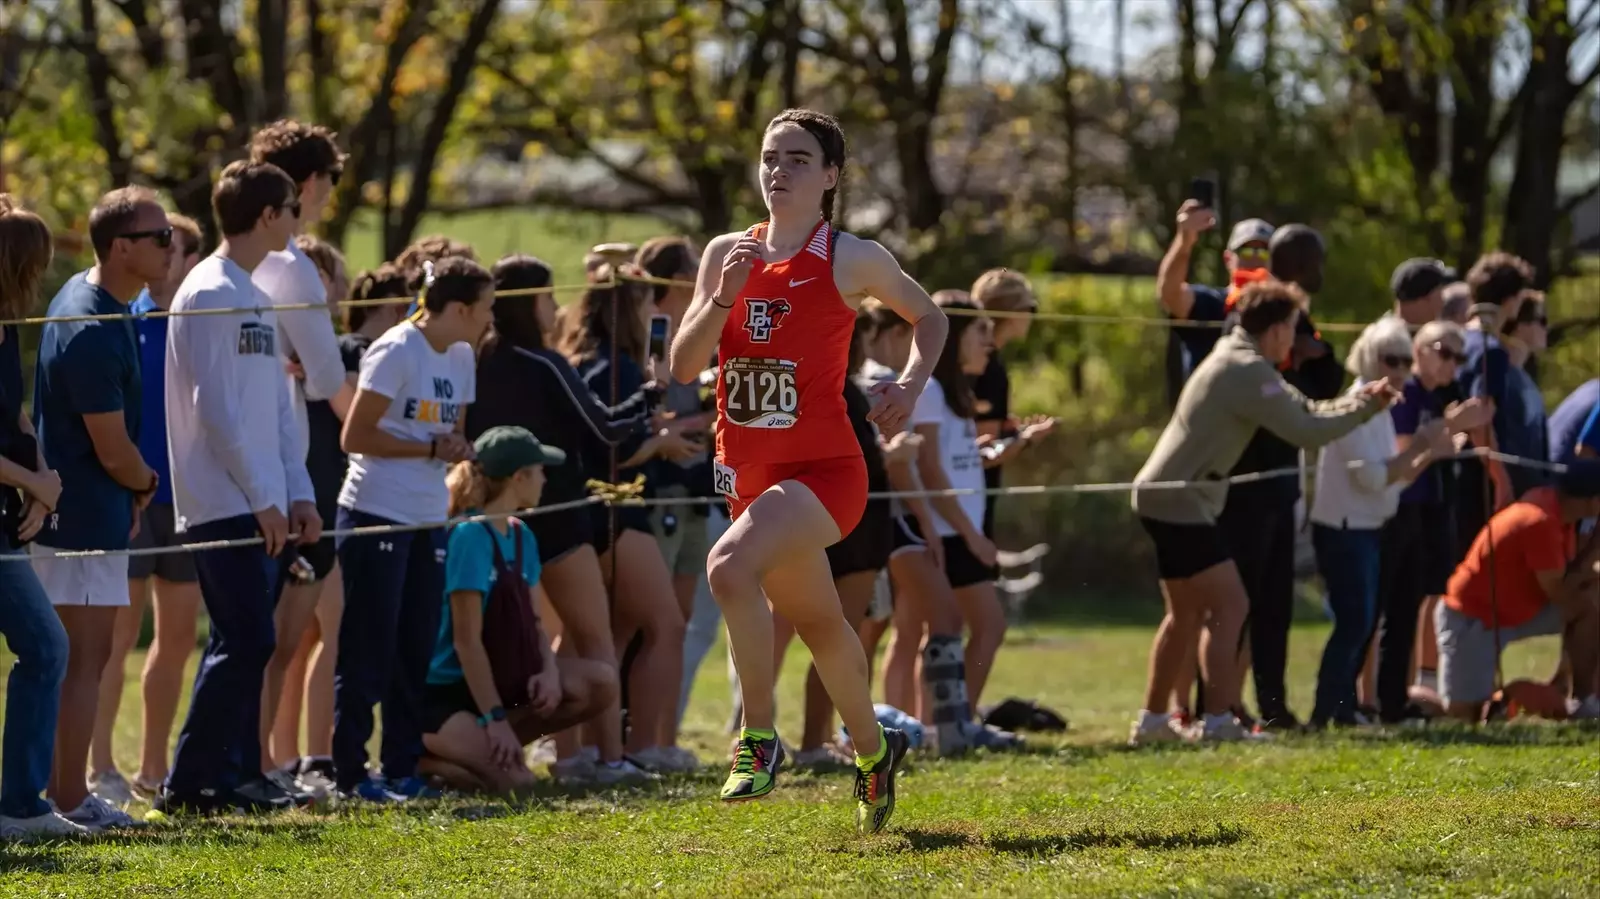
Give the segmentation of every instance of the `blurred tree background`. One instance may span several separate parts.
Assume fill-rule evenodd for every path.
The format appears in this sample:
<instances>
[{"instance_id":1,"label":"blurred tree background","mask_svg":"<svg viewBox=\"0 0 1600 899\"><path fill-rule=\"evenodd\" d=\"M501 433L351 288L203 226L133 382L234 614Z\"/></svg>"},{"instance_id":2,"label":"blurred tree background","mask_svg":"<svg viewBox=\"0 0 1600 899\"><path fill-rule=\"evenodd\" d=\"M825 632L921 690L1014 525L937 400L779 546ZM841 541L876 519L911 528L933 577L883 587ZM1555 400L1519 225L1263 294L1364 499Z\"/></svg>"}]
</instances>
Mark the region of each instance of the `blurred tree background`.
<instances>
[{"instance_id":1,"label":"blurred tree background","mask_svg":"<svg viewBox=\"0 0 1600 899\"><path fill-rule=\"evenodd\" d=\"M1153 316L1152 273L1191 177L1215 178L1223 227L1247 216L1311 223L1327 236L1332 259L1317 313L1323 321L1369 321L1387 307L1387 275L1405 256L1434 255L1465 268L1484 248L1503 247L1532 260L1551 295L1554 344L1539 373L1551 403L1600 368L1600 0L395 0L0 0L0 182L59 227L63 274L84 264L81 235L94 197L118 183L146 183L209 226L209 182L259 124L290 114L336 128L351 157L321 235L344 247L354 267L371 265L432 230L475 241L486 257L514 249L547 257L570 282L585 244L675 231L703 238L759 217L752 162L765 120L788 105L830 110L845 124L853 152L839 207L847 227L887 243L929 289L969 284L980 271L1002 263L1032 274L1050 311ZM1040 323L1015 353L1017 405L1063 416L1062 434L1007 473L1010 483L1117 481L1133 475L1166 416L1159 327ZM1144 582L1144 547L1120 494L1016 500L1002 506L1006 543L1049 539L1063 584ZM1195 281L1221 281L1221 236L1208 237L1196 257Z\"/></svg>"}]
</instances>

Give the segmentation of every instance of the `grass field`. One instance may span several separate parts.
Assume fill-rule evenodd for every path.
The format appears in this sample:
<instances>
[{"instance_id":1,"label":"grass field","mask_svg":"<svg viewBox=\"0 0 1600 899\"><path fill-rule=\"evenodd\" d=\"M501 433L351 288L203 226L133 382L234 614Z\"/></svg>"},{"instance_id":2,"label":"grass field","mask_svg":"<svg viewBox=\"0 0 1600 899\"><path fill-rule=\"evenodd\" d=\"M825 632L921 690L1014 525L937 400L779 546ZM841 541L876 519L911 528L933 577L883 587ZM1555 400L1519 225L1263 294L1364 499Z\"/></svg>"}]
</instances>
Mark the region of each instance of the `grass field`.
<instances>
[{"instance_id":1,"label":"grass field","mask_svg":"<svg viewBox=\"0 0 1600 899\"><path fill-rule=\"evenodd\" d=\"M720 769L638 790L579 795L552 788L518 808L461 799L381 813L286 814L275 818L166 825L84 844L0 847L0 896L369 896L737 895L1322 896L1371 895L1594 896L1600 887L1600 733L1545 724L1292 738L1275 745L1130 751L1119 745L1141 692L1150 616L1138 624L1061 623L1014 630L991 682L992 697L1033 695L1071 718L1072 732L1057 739L1036 739L1026 754L943 762L918 760L902 782L897 815L886 833L864 840L853 833L848 775L788 775L778 793L760 802L729 807L714 800L726 743L727 684L720 647L702 672L686 726L686 738ZM1325 626L1309 623L1294 632L1290 698L1304 711ZM789 657L780 694L780 729L797 737L803 652ZM1508 654L1507 677L1552 670L1555 643L1542 639ZM127 771L134 765L137 693L131 676L116 751Z\"/></svg>"}]
</instances>

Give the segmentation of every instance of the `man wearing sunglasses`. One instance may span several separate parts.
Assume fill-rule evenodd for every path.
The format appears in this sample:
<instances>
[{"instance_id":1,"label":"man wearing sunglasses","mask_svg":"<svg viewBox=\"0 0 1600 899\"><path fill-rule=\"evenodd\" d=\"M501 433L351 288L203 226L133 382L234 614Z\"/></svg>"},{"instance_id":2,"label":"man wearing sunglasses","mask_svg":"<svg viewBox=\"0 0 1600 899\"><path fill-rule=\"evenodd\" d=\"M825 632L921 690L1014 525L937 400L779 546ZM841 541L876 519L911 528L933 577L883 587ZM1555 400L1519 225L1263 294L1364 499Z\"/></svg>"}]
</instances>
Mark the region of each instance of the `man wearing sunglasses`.
<instances>
[{"instance_id":1,"label":"man wearing sunglasses","mask_svg":"<svg viewBox=\"0 0 1600 899\"><path fill-rule=\"evenodd\" d=\"M1273 226L1261 219L1246 219L1236 224L1230 232L1223 257L1231 281L1227 287L1215 288L1185 281L1193 248L1202 233L1214 227L1217 221L1216 212L1191 198L1179 208L1175 238L1158 268L1157 293L1162 309L1174 319L1203 323L1194 327L1176 326L1169 329L1167 356L1167 383L1169 403L1175 404L1184 383L1224 332L1220 325L1227 317L1227 296L1236 289L1240 278L1251 278L1253 273L1267 268L1269 260L1268 244L1274 232Z\"/></svg>"},{"instance_id":2,"label":"man wearing sunglasses","mask_svg":"<svg viewBox=\"0 0 1600 899\"><path fill-rule=\"evenodd\" d=\"M55 763L46 793L65 817L93 831L135 823L123 810L88 792L86 766L97 713L100 676L110 655L118 609L129 604L125 555L55 558L60 551L127 550L140 516L161 482L138 450L142 412L141 366L131 321L125 318L46 323L40 339L33 410L42 455L62 477L61 499L31 549L33 565L69 636L69 658L57 728ZM128 186L105 195L89 215L89 234L96 265L70 279L49 305L50 318L123 314L148 283L166 278L174 251L172 225L153 192Z\"/></svg>"},{"instance_id":3,"label":"man wearing sunglasses","mask_svg":"<svg viewBox=\"0 0 1600 899\"><path fill-rule=\"evenodd\" d=\"M297 376L290 378L296 429L292 443L299 459L307 459L311 438L306 401L327 401L341 421L355 395L348 381L331 316L321 308L310 310L282 310L278 315L283 356L298 366ZM328 128L283 119L265 126L251 136L251 161L278 166L295 182L300 206L298 232L320 220L340 178L345 157ZM298 548L306 576L279 578L282 592L274 617L279 643L267 670L263 706L263 765L269 767L265 752L288 669L303 633L313 619L327 579L336 566L332 538ZM344 297L330 298L316 264L291 240L285 250L269 253L253 273L252 280L278 306L322 304ZM313 490L322 506L333 506L341 485L339 477L325 478L325 467L313 466ZM284 790L294 791L296 776L284 770L269 773ZM337 435L318 432L317 438L337 441Z\"/></svg>"}]
</instances>

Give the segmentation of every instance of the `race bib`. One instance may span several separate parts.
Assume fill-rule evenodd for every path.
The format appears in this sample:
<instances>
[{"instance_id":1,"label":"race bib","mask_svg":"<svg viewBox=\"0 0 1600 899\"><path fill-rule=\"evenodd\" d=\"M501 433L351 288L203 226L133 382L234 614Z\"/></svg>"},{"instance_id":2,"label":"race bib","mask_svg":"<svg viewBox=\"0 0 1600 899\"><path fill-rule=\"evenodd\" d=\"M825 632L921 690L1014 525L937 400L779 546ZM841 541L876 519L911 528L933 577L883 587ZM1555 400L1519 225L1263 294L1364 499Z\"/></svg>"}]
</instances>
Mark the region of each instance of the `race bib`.
<instances>
[{"instance_id":1,"label":"race bib","mask_svg":"<svg viewBox=\"0 0 1600 899\"><path fill-rule=\"evenodd\" d=\"M722 376L726 392L725 419L738 426L766 429L785 429L793 426L798 418L797 362L779 359L736 357L723 364Z\"/></svg>"},{"instance_id":2,"label":"race bib","mask_svg":"<svg viewBox=\"0 0 1600 899\"><path fill-rule=\"evenodd\" d=\"M737 501L738 497L736 490L736 471L718 461L713 461L713 469L714 489L719 494Z\"/></svg>"}]
</instances>

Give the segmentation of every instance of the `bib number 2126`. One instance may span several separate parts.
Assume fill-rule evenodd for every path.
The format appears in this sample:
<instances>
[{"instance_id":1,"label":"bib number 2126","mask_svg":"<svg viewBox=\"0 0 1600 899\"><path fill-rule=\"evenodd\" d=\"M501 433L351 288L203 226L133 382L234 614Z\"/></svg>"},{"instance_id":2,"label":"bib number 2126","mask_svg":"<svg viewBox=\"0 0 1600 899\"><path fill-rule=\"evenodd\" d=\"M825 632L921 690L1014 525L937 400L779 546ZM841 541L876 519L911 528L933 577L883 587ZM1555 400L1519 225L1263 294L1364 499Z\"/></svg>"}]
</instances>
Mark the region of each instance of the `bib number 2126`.
<instances>
[{"instance_id":1,"label":"bib number 2126","mask_svg":"<svg viewBox=\"0 0 1600 899\"><path fill-rule=\"evenodd\" d=\"M792 427L797 419L798 407L798 393L795 374L796 364L788 360L735 358L724 365L722 374L726 395L725 413L728 421L740 426L768 429L783 429Z\"/></svg>"}]
</instances>

